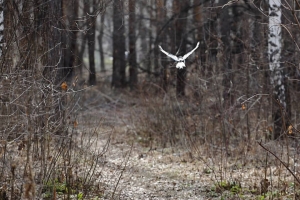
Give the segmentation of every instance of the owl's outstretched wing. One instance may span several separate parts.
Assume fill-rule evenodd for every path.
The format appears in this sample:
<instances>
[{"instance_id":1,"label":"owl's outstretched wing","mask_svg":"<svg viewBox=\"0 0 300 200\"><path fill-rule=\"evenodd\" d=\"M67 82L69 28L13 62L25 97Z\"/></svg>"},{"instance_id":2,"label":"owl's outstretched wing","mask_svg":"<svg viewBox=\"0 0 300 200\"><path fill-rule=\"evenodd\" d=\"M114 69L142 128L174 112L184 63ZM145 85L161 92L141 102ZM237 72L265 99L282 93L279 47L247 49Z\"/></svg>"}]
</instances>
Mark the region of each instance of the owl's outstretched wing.
<instances>
[{"instance_id":1,"label":"owl's outstretched wing","mask_svg":"<svg viewBox=\"0 0 300 200\"><path fill-rule=\"evenodd\" d=\"M199 46L199 42L198 42L195 48L188 53L183 56L183 60L184 60L192 54Z\"/></svg>"},{"instance_id":2,"label":"owl's outstretched wing","mask_svg":"<svg viewBox=\"0 0 300 200\"><path fill-rule=\"evenodd\" d=\"M169 57L178 62L179 61L178 57L163 50L161 46L159 46L160 51L167 55Z\"/></svg>"}]
</instances>

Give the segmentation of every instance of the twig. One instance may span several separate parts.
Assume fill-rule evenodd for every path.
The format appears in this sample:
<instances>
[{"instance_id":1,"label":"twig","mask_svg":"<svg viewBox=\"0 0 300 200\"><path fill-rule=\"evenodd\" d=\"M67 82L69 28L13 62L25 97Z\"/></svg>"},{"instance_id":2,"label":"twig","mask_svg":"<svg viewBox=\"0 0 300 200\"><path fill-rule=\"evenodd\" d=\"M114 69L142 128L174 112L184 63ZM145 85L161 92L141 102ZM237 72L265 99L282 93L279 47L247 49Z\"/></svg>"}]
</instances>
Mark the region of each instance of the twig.
<instances>
[{"instance_id":1,"label":"twig","mask_svg":"<svg viewBox=\"0 0 300 200\"><path fill-rule=\"evenodd\" d=\"M279 157L264 146L263 145L261 141L257 143L260 145L258 146L260 146L265 150L271 154L285 167L291 174L296 180L299 184L300 182L300 180L290 168L282 161Z\"/></svg>"},{"instance_id":2,"label":"twig","mask_svg":"<svg viewBox=\"0 0 300 200\"><path fill-rule=\"evenodd\" d=\"M114 188L114 191L113 191L111 199L113 199L114 196L117 188L121 179L126 168L129 160L129 158L132 152L133 146L133 142L130 149L130 150L128 154L127 159L125 162L125 164L118 179L117 183Z\"/></svg>"},{"instance_id":3,"label":"twig","mask_svg":"<svg viewBox=\"0 0 300 200\"><path fill-rule=\"evenodd\" d=\"M240 0L234 0L230 1L222 6L222 9L227 6L231 5L238 2Z\"/></svg>"}]
</instances>

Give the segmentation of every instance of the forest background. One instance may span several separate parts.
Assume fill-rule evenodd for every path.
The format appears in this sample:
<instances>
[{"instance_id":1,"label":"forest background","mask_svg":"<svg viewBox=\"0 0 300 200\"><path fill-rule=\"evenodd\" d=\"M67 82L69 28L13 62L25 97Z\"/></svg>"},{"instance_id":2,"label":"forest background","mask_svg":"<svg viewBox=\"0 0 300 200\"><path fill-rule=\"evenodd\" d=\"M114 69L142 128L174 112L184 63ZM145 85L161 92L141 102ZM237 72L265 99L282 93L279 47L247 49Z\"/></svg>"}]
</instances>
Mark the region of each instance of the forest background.
<instances>
[{"instance_id":1,"label":"forest background","mask_svg":"<svg viewBox=\"0 0 300 200\"><path fill-rule=\"evenodd\" d=\"M83 0L47 0L0 0L0 140L0 199L49 199L64 198L69 199L124 198L146 198L130 192L121 187L125 172L135 159L148 159L165 155L164 151L171 149L170 154L188 155L188 159L180 156L179 162L188 165L197 162L197 170L191 170L194 178L189 189L184 187L183 191L192 190L188 198L184 192L179 199L220 197L224 199L245 198L273 199L278 198L295 199L299 198L299 145L298 141L299 107L299 29L299 2L287 0L254 1L240 0ZM175 63L159 51L158 45L175 55L182 55L194 48L198 41L201 45L186 61L186 68L180 69L175 68ZM129 147L114 154L108 150L121 141ZM108 156L114 156L120 161L119 168L106 170L112 161ZM160 184L166 194L161 199L176 197L171 188ZM168 180L173 187L183 187L182 177L176 175L178 183L168 176ZM104 176L116 170L116 179L113 184L108 184ZM201 184L203 174L210 177L205 185ZM146 195L155 195L158 191L153 188ZM170 170L176 165L171 158Z\"/></svg>"}]
</instances>

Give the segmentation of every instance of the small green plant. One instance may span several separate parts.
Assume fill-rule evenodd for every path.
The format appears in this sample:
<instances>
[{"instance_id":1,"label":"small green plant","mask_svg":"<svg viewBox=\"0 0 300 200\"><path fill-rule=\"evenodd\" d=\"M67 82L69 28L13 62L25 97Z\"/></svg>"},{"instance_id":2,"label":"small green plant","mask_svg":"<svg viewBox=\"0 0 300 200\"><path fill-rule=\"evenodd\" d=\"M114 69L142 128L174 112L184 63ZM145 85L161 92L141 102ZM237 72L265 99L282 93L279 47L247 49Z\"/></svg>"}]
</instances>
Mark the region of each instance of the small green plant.
<instances>
[{"instance_id":1,"label":"small green plant","mask_svg":"<svg viewBox=\"0 0 300 200\"><path fill-rule=\"evenodd\" d=\"M44 186L43 193L44 191L44 197L45 199L49 199L53 196L54 192L52 191L55 191L55 193L59 194L59 195L68 193L67 192L67 187L65 183L63 182L58 181L58 179L53 180L55 181L48 181Z\"/></svg>"},{"instance_id":2,"label":"small green plant","mask_svg":"<svg viewBox=\"0 0 300 200\"><path fill-rule=\"evenodd\" d=\"M229 182L223 181L216 184L217 192L218 190L221 191L227 190L230 191L235 194L240 192L242 189L241 184L239 183L233 182Z\"/></svg>"},{"instance_id":3,"label":"small green plant","mask_svg":"<svg viewBox=\"0 0 300 200\"><path fill-rule=\"evenodd\" d=\"M230 190L233 194L237 194L241 192L242 189L240 185L233 185Z\"/></svg>"},{"instance_id":4,"label":"small green plant","mask_svg":"<svg viewBox=\"0 0 300 200\"><path fill-rule=\"evenodd\" d=\"M83 193L81 192L80 191L77 195L77 199L83 199Z\"/></svg>"},{"instance_id":5,"label":"small green plant","mask_svg":"<svg viewBox=\"0 0 300 200\"><path fill-rule=\"evenodd\" d=\"M213 170L210 168L204 168L203 171L205 174L211 174Z\"/></svg>"},{"instance_id":6,"label":"small green plant","mask_svg":"<svg viewBox=\"0 0 300 200\"><path fill-rule=\"evenodd\" d=\"M265 200L265 196L261 195L260 196L259 195L257 199L260 200Z\"/></svg>"},{"instance_id":7,"label":"small green plant","mask_svg":"<svg viewBox=\"0 0 300 200\"><path fill-rule=\"evenodd\" d=\"M222 199L227 199L228 195L230 196L235 195L239 195L243 192L242 189L241 184L236 182L222 181L215 184L214 185L211 189L210 194L210 196L219 196L218 194L222 193L221 200ZM228 192L224 193L223 192L227 191Z\"/></svg>"}]
</instances>

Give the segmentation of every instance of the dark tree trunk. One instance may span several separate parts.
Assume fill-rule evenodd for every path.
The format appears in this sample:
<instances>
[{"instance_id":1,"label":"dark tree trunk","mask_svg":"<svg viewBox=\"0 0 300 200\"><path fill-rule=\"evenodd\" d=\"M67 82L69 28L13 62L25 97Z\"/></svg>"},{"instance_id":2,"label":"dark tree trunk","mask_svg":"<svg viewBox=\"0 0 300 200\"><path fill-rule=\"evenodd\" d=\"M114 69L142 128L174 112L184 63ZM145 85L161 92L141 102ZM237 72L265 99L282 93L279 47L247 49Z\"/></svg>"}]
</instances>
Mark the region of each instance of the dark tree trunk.
<instances>
[{"instance_id":1,"label":"dark tree trunk","mask_svg":"<svg viewBox=\"0 0 300 200\"><path fill-rule=\"evenodd\" d=\"M113 13L113 68L112 83L112 87L120 88L121 87L125 87L126 85L126 77L125 70L126 66L125 57L125 38L124 33L125 35L124 22L124 18L123 4L124 4L123 0L114 0Z\"/></svg>"},{"instance_id":2,"label":"dark tree trunk","mask_svg":"<svg viewBox=\"0 0 300 200\"><path fill-rule=\"evenodd\" d=\"M69 67L68 78L71 78L73 75L74 68L77 54L78 53L77 50L76 46L77 44L77 40L76 21L75 21L78 15L78 6L79 8L78 1L76 0L74 2L74 6L72 10L73 12L73 16L71 20L71 33L70 50L71 56L70 54L70 59L68 67Z\"/></svg>"},{"instance_id":3,"label":"dark tree trunk","mask_svg":"<svg viewBox=\"0 0 300 200\"><path fill-rule=\"evenodd\" d=\"M135 0L129 0L129 43L129 83L131 88L135 88L137 85L138 79L137 75L138 73L137 69L136 52L136 46L135 48L136 40L136 36L135 31L136 27L135 25L136 21L135 16Z\"/></svg>"},{"instance_id":4,"label":"dark tree trunk","mask_svg":"<svg viewBox=\"0 0 300 200\"><path fill-rule=\"evenodd\" d=\"M1 57L1 66L2 64L1 68L0 66L1 74L5 73L8 68L7 66L11 66L12 59L6 56L5 55L10 53L12 50L12 45L9 46L11 38L11 34L9 30L8 32L8 27L14 27L12 26L13 22L13 14L12 10L13 10L11 3L7 2L3 2L3 6L2 4L4 10L3 11L4 19L3 24L5 29L3 33L3 41L5 45L5 48L2 48L3 52L2 51L3 55Z\"/></svg>"},{"instance_id":5,"label":"dark tree trunk","mask_svg":"<svg viewBox=\"0 0 300 200\"><path fill-rule=\"evenodd\" d=\"M105 17L105 13L106 12L102 13L101 17L101 21L99 33L98 39L99 45L99 49L100 59L101 65L100 63L101 72L105 72L106 71L105 66L104 54L103 47L103 41L104 29L105 23L104 25Z\"/></svg>"},{"instance_id":6,"label":"dark tree trunk","mask_svg":"<svg viewBox=\"0 0 300 200\"><path fill-rule=\"evenodd\" d=\"M151 75L151 71L153 63L153 52L151 51L151 47L153 43L153 35L152 30L154 27L154 21L155 21L153 17L154 17L153 12L153 5L155 5L155 0L151 0L150 2L149 9L150 23L150 29L143 28L145 27L145 24L141 22L139 22L139 31L141 40L146 41L147 36L147 34L149 39L147 43L142 44L141 48L146 49L148 49L148 53L149 52L146 66L147 72L147 78L150 78Z\"/></svg>"},{"instance_id":7,"label":"dark tree trunk","mask_svg":"<svg viewBox=\"0 0 300 200\"><path fill-rule=\"evenodd\" d=\"M86 48L87 38L87 33L84 31L80 31L81 41L80 46L78 48L78 56L77 60L79 68L79 74L81 78L83 74L83 67L85 66L84 61L84 53ZM87 17L86 13L89 13L89 7L86 1L84 1L83 4L84 4L83 9L85 18L84 18L83 22L80 23L80 29L83 30L87 30L89 22L88 19L88 15Z\"/></svg>"},{"instance_id":8,"label":"dark tree trunk","mask_svg":"<svg viewBox=\"0 0 300 200\"><path fill-rule=\"evenodd\" d=\"M89 81L88 79L89 85L95 85L96 83L96 79L95 60L95 54L94 56L95 48L95 35L96 27L95 29L96 21L95 14L96 4L95 0L91 1L93 2L92 5L88 5L86 6L91 6L89 9L89 18L90 16L89 23L90 21L87 33L88 50L89 58Z\"/></svg>"},{"instance_id":9,"label":"dark tree trunk","mask_svg":"<svg viewBox=\"0 0 300 200\"><path fill-rule=\"evenodd\" d=\"M164 0L155 0L156 8L156 38L154 52L154 70L155 72L159 72L159 58L158 60L159 53L159 49L157 47L158 43L159 45L161 41L161 37L162 33L161 32L159 36L159 33L162 26L163 14L164 4Z\"/></svg>"},{"instance_id":10,"label":"dark tree trunk","mask_svg":"<svg viewBox=\"0 0 300 200\"><path fill-rule=\"evenodd\" d=\"M37 32L36 36L41 38L45 45L41 45L36 49L39 55L43 55L42 63L40 63L44 66L43 75L45 84L49 85L49 82L55 86L56 88L55 92L46 89L43 93L44 97L48 97L45 104L53 106L54 115L50 121L57 126L56 133L59 134L66 134L66 129L63 128L66 123L66 110L61 106L66 104L66 96L60 95L63 94L56 91L60 91L60 87L65 77L63 62L62 37L62 23L61 25L62 17L62 0L54 0L50 1L46 0L40 0L35 6L35 12L36 28ZM42 127L46 129L45 125L49 122L49 116L45 115L41 120ZM42 145L45 145L44 140ZM57 102L54 104L52 103Z\"/></svg>"},{"instance_id":11,"label":"dark tree trunk","mask_svg":"<svg viewBox=\"0 0 300 200\"><path fill-rule=\"evenodd\" d=\"M223 54L222 58L222 62L219 64L222 65L223 79L222 83L223 89L223 95L222 95L224 100L223 105L224 109L229 108L233 99L232 92L231 94L232 89L232 85L233 83L231 69L232 71L232 50L230 40L230 34L232 23L232 17L231 15L232 11L232 7L227 6L221 10L221 14L220 16L221 20L220 25L221 23L221 38L223 45L222 54ZM222 0L219 5L223 5L227 3L227 1L226 0Z\"/></svg>"},{"instance_id":12,"label":"dark tree trunk","mask_svg":"<svg viewBox=\"0 0 300 200\"><path fill-rule=\"evenodd\" d=\"M76 29L77 29L76 23L76 19L78 14L78 9L79 5L77 0L73 1L69 1L71 2L63 1L63 13L65 24L66 29L62 37L63 38L64 50L64 74L66 79L69 80L72 78L74 69L76 54L77 50L76 49L77 33Z\"/></svg>"},{"instance_id":13,"label":"dark tree trunk","mask_svg":"<svg viewBox=\"0 0 300 200\"><path fill-rule=\"evenodd\" d=\"M199 42L200 42L200 54L201 68L203 73L203 75L206 67L205 61L206 63L206 52L205 50L207 45L206 44L206 37L204 29L202 11L201 0L194 0L194 4L198 4L199 6L194 7L193 11L194 19L194 25L197 30L195 36L196 41ZM198 65L197 68L199 67Z\"/></svg>"},{"instance_id":14,"label":"dark tree trunk","mask_svg":"<svg viewBox=\"0 0 300 200\"><path fill-rule=\"evenodd\" d=\"M160 66L159 61L159 55L161 55L159 51L158 46L159 44L162 45L166 44L166 35L164 31L162 32L160 32L163 25L163 22L166 16L166 14L164 11L166 1L164 0L155 0L156 10L156 34L155 47L153 52L154 62L154 72L156 73L160 73L161 75L161 86L164 91L167 92L168 88L167 75L167 67L168 67L166 62L162 60L161 61L162 66ZM163 35L165 35L164 37L163 39ZM162 67L161 69L159 68Z\"/></svg>"},{"instance_id":15,"label":"dark tree trunk","mask_svg":"<svg viewBox=\"0 0 300 200\"><path fill-rule=\"evenodd\" d=\"M64 77L63 68L63 62L60 61L63 57L63 53L61 47L62 36L60 31L61 27L61 23L60 23L62 15L62 4L61 0L54 0L52 1L43 1L43 3L36 5L41 5L41 9L40 7L37 18L40 22L43 28L42 32L44 41L46 45L46 50L47 54L45 56L44 62L46 66L50 66L44 68L44 76L49 80L53 80L56 85L60 85L60 84ZM40 15L46 15L43 17Z\"/></svg>"},{"instance_id":16,"label":"dark tree trunk","mask_svg":"<svg viewBox=\"0 0 300 200\"><path fill-rule=\"evenodd\" d=\"M175 28L176 32L175 39L174 43L176 44L176 49L180 49L181 53L182 54L186 53L186 41L184 37L187 21L188 9L184 9L190 4L186 1L176 0L173 3L173 9L175 13L179 13L178 17L175 22ZM186 74L186 68L182 68L184 69L177 69L177 74L176 95L178 96L184 96L185 94Z\"/></svg>"},{"instance_id":17,"label":"dark tree trunk","mask_svg":"<svg viewBox=\"0 0 300 200\"><path fill-rule=\"evenodd\" d=\"M20 58L21 62L18 64L23 66L18 66L18 68L29 69L33 67L32 62L33 53L32 48L34 43L32 42L34 39L32 32L33 27L32 26L31 14L30 10L31 10L33 5L31 1L24 1L24 3L22 9L22 13L20 16L20 20L23 24L22 29L22 35L25 37L21 37L19 45L20 54Z\"/></svg>"},{"instance_id":18,"label":"dark tree trunk","mask_svg":"<svg viewBox=\"0 0 300 200\"><path fill-rule=\"evenodd\" d=\"M87 39L87 35L84 33L82 33L81 40L82 40L81 43L80 47L78 51L79 51L78 59L79 69L80 76L82 76L83 72L84 60L83 62L84 58L84 53L86 46Z\"/></svg>"},{"instance_id":19,"label":"dark tree trunk","mask_svg":"<svg viewBox=\"0 0 300 200\"><path fill-rule=\"evenodd\" d=\"M220 53L222 54L221 60L218 63L218 65L221 69L223 76L222 84L223 88L222 96L220 95L219 99L223 98L223 102L220 100L220 105L222 114L224 113L222 124L222 132L223 142L225 146L227 153L229 142L229 135L231 132L227 127L225 122L226 118L225 111L229 109L232 103L233 99L232 93L233 79L231 71L232 71L232 66L233 58L230 37L231 27L233 22L232 15L232 6L225 6L220 12L220 30L223 50L222 48ZM221 7L227 3L227 0L221 0L220 5Z\"/></svg>"},{"instance_id":20,"label":"dark tree trunk","mask_svg":"<svg viewBox=\"0 0 300 200\"><path fill-rule=\"evenodd\" d=\"M96 83L96 77L95 62L95 58L94 54L95 48L95 28L92 24L88 32L87 38L88 46L89 64L89 81L88 79L89 85L95 85Z\"/></svg>"}]
</instances>

